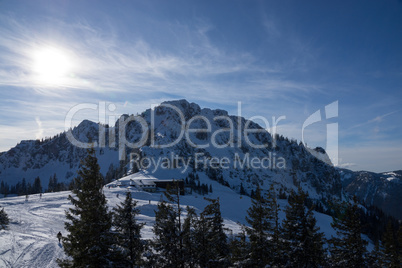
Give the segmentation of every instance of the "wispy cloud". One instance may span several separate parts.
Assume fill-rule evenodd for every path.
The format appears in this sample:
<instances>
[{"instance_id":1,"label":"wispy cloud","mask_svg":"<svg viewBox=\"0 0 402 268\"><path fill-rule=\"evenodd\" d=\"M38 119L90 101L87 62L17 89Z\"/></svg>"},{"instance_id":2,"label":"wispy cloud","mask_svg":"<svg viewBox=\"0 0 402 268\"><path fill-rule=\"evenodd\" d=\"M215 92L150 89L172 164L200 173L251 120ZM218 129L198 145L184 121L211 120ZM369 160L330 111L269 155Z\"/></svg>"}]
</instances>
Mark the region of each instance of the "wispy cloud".
<instances>
[{"instance_id":1,"label":"wispy cloud","mask_svg":"<svg viewBox=\"0 0 402 268\"><path fill-rule=\"evenodd\" d=\"M390 112L383 115L380 115L368 121L368 123L372 123L374 122L378 123L383 121L384 118L388 116L398 112L399 111L392 111L394 112Z\"/></svg>"},{"instance_id":2,"label":"wispy cloud","mask_svg":"<svg viewBox=\"0 0 402 268\"><path fill-rule=\"evenodd\" d=\"M209 93L213 92L218 95L219 90L208 90L212 87L219 88L220 84L217 78L226 75L237 75L242 79L235 87L230 88L231 92L240 93L246 86L255 90L256 94L265 94L266 99L278 94L286 95L288 91L296 92L317 87L282 78L276 74L283 72L274 65L273 70L268 66L260 66L254 56L246 52L236 51L230 52L220 49L212 44L208 37L208 32L213 26L202 21L194 28L182 25L173 25L177 30L186 32L190 40L182 50L173 52L159 50L144 40L140 38L133 42L127 43L119 39L115 34L112 25L109 32L95 28L85 22L67 25L59 21L52 21L64 34L63 44L52 43L33 29L34 25L29 26L20 24L12 18L3 16L1 21L9 27L0 27L0 43L3 49L10 53L2 53L2 62L7 62L7 66L2 65L0 71L0 84L4 86L33 87L41 94L60 94L58 90L50 90L48 86L39 84L32 72L32 53L42 46L62 46L75 66L70 76L58 86L68 91L113 92L126 92L134 90L151 91L172 91L176 94L187 95L190 85Z\"/></svg>"},{"instance_id":3,"label":"wispy cloud","mask_svg":"<svg viewBox=\"0 0 402 268\"><path fill-rule=\"evenodd\" d=\"M361 127L375 123L379 123L383 121L384 119L385 118L389 116L398 112L400 111L398 110L381 115L379 115L363 123L358 124L351 127L348 129L351 130L357 128L361 128Z\"/></svg>"},{"instance_id":4,"label":"wispy cloud","mask_svg":"<svg viewBox=\"0 0 402 268\"><path fill-rule=\"evenodd\" d=\"M44 130L43 130L42 126L42 122L41 122L39 117L37 117L39 116L35 117L35 121L36 121L38 127L38 131L36 135L36 139L41 139L39 138L43 137Z\"/></svg>"}]
</instances>

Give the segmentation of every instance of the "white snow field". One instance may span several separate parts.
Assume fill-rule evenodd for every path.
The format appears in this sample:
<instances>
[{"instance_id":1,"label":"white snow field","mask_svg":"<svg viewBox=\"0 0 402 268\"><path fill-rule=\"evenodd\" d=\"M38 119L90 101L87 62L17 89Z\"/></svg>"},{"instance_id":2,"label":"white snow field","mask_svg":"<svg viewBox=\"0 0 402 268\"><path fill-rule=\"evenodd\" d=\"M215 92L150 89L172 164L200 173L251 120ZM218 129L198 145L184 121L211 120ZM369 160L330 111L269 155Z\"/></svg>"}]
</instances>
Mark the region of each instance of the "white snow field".
<instances>
[{"instance_id":1,"label":"white snow field","mask_svg":"<svg viewBox=\"0 0 402 268\"><path fill-rule=\"evenodd\" d=\"M39 195L30 195L27 201L25 196L0 198L0 206L5 208L11 222L8 229L0 231L0 267L42 267L57 267L56 259L65 257L62 245L57 242L56 234L60 231L65 235L64 225L65 217L65 210L71 206L67 198L71 192L48 193L43 194L41 199ZM104 190L110 209L124 200L126 191L131 190L133 198L137 200L140 210L139 221L147 223L142 230L142 238L149 239L153 238L152 227L154 220L154 212L161 197L162 192L151 193L137 190L127 185L130 179L156 179L144 173L137 173L121 179L123 185L109 188L105 186ZM212 184L213 192L204 197L215 198L219 197L225 226L233 231L227 235L236 234L241 230L239 223L245 224L246 210L251 206L251 199L246 196L241 196L230 189L212 180L208 180L208 185ZM188 205L194 207L199 214L208 203L201 195L193 194L180 197L183 210ZM327 238L336 234L330 225L332 221L331 217L319 213L315 213L319 226ZM278 200L282 211L287 204L286 200ZM280 218L284 219L284 212L280 211Z\"/></svg>"}]
</instances>

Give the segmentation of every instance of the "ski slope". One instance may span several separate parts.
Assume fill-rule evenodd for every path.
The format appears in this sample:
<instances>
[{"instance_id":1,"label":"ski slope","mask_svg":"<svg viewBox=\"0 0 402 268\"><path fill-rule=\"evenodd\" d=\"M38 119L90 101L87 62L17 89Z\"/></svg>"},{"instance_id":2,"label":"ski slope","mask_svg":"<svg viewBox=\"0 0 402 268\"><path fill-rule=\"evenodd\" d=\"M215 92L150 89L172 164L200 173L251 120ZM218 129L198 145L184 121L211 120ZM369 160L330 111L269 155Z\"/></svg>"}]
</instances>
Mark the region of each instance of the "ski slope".
<instances>
[{"instance_id":1,"label":"ski slope","mask_svg":"<svg viewBox=\"0 0 402 268\"><path fill-rule=\"evenodd\" d=\"M56 259L64 256L63 250L56 237L57 232L64 230L64 211L69 205L67 198L68 192L61 192L59 193L44 194L40 200L39 195L30 195L27 202L25 196L0 199L0 206L4 207L10 219L9 229L0 231L0 267L57 267Z\"/></svg>"},{"instance_id":2,"label":"ski slope","mask_svg":"<svg viewBox=\"0 0 402 268\"><path fill-rule=\"evenodd\" d=\"M0 206L5 208L11 222L8 229L0 231L0 267L57 267L56 259L66 257L61 244L59 244L56 235L60 230L65 235L67 230L64 230L65 212L71 205L67 198L71 192L48 193L44 194L41 199L39 195L30 195L26 201L25 196L0 198ZM154 212L161 197L161 192L154 193L144 192L131 187L123 186L112 188L106 186L104 190L110 209L124 200L126 191L130 190L134 199L138 201L138 206L140 210L139 221L146 223L142 231L142 237L149 240L153 237L152 228L154 221ZM245 224L245 213L252 203L248 196L241 196L230 189L210 179L207 183L212 184L214 192L206 196L212 198L220 197L221 210L225 226L233 231L227 235L237 234L241 229L238 223ZM200 194L181 196L181 203L184 210L187 205L194 207L199 214L208 203ZM328 238L336 234L330 225L332 221L331 217L316 212L317 223ZM278 200L282 211L287 204L286 200ZM283 210L280 214L281 221L285 216Z\"/></svg>"}]
</instances>

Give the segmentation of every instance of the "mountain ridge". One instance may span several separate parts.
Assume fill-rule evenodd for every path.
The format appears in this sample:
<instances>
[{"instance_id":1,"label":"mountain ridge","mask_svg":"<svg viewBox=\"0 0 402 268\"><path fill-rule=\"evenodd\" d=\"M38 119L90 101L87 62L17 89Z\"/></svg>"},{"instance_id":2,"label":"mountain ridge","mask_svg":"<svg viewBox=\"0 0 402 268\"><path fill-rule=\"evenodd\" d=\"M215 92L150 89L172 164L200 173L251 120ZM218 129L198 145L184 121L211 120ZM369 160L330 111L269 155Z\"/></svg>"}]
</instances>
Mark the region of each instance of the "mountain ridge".
<instances>
[{"instance_id":1,"label":"mountain ridge","mask_svg":"<svg viewBox=\"0 0 402 268\"><path fill-rule=\"evenodd\" d=\"M139 116L122 115L112 127L85 120L71 130L72 137L83 143L96 142L103 145L95 148L101 168L101 172L104 176L113 167L118 167L122 156L127 164L130 157L136 156L137 170L144 168L145 163L148 170L162 168L155 159L164 160L168 168L178 168L182 171L183 179L192 172L200 172L238 192L242 189L250 196L258 185L267 190L272 183L277 190L288 194L300 186L309 193L312 199L328 200L334 198L341 199L345 192L353 195L355 189L347 183L339 170L331 165L328 157L322 148L310 149L301 144L277 134L273 135L256 123L235 115L229 115L226 110L202 108L197 104L183 100L165 101L152 110L148 109ZM23 178L32 183L37 176L41 177L42 185L46 188L49 177L56 174L60 181L67 183L74 177L82 159L86 154L85 148L76 147L69 142L68 132L63 132L52 138L41 141L22 141L7 152L0 153L0 179L11 185L16 183ZM223 159L229 159L230 167L220 166ZM139 148L131 148L132 143L143 142ZM211 160L218 159L217 167L211 166ZM184 167L178 165L188 162L188 169L184 171ZM142 141L145 126L149 130ZM182 130L200 130L183 134Z\"/></svg>"}]
</instances>

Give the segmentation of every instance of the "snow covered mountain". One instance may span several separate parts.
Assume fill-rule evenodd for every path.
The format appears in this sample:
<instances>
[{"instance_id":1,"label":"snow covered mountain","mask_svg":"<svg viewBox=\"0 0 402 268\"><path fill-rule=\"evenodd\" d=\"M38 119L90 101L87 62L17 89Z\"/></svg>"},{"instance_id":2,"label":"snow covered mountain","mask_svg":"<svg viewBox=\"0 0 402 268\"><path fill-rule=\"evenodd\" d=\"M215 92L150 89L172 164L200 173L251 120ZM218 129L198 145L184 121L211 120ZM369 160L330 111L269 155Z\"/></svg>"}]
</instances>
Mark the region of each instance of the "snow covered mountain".
<instances>
[{"instance_id":1,"label":"snow covered mountain","mask_svg":"<svg viewBox=\"0 0 402 268\"><path fill-rule=\"evenodd\" d=\"M43 188L47 188L48 183L50 176L56 175L59 182L69 183L76 174L80 164L80 160L86 156L86 150L73 145L67 138L67 131L55 136L55 137L43 140L24 140L8 151L0 153L0 180L11 186L25 178L27 183L33 183L36 177L40 177ZM72 135L82 142L87 142L90 140L97 140L99 132L99 124L85 120L72 130ZM118 167L118 153L116 148L105 147L107 148L96 148L99 163L100 163L102 174L106 174L111 163Z\"/></svg>"},{"instance_id":2,"label":"snow covered mountain","mask_svg":"<svg viewBox=\"0 0 402 268\"><path fill-rule=\"evenodd\" d=\"M374 205L397 218L402 220L402 211L399 205L402 201L399 194L402 190L401 171L377 174L369 172L354 172L344 169L337 169L333 167L324 149L320 148L311 149L277 134L273 136L257 124L242 117L229 115L225 110L202 108L194 103L190 103L185 100L163 102L152 110L148 109L139 116L124 115L111 127L85 120L69 132L64 132L50 139L22 141L9 151L0 153L0 180L11 186L21 182L24 177L27 183L33 184L36 177L40 177L43 188L47 188L49 178L55 174L60 182L69 183L75 175L80 165L80 160L86 156L86 150L72 144L71 137L82 143L97 142L96 151L102 174L115 173L121 162L125 165L132 159L131 166L136 170L145 169L165 179L167 169L178 169L177 178L184 179L195 172L205 175L214 180L235 190L250 195L258 183L264 189L268 189L272 183L279 192L286 193L300 185L315 199L339 198L344 190L351 195L356 195L368 205ZM139 148L131 148L136 142Z\"/></svg>"},{"instance_id":3,"label":"snow covered mountain","mask_svg":"<svg viewBox=\"0 0 402 268\"><path fill-rule=\"evenodd\" d=\"M309 193L310 198L323 201L327 199L340 198L345 192L342 186L351 194L361 192L360 198L365 197L364 193L378 194L378 188L388 195L396 183L400 187L401 171L367 176L362 173L336 169L332 166L323 148L310 149L297 142L278 135L273 136L257 124L237 116L231 116L224 110L202 109L196 104L181 100L163 103L152 110L146 110L139 116L123 115L114 126L105 126L85 120L71 131L73 137L82 143L97 142L96 153L103 174L113 171L122 163L127 169L129 175L114 183L115 188L106 186L104 190L109 206L113 207L124 199L124 194L129 188L133 193L133 198L138 201L140 211L139 220L146 224L141 234L144 238L151 239L153 235L154 211L161 196L160 192L150 193L119 184L132 179L189 179L196 174L199 183L211 186L213 191L206 194L210 199L219 197L225 226L232 230L234 235L240 231L239 223L245 224L245 214L251 203L250 196L259 184L264 189L268 189L272 183L282 196L299 186ZM64 253L56 238L57 231L64 231L65 210L71 206L67 198L70 191L29 196L28 200L21 196L8 197L0 199L0 206L5 207L11 221L9 229L0 231L0 267L56 267L55 258L64 258ZM80 166L80 160L86 156L86 150L72 144L67 131L52 138L41 141L23 141L9 151L0 154L0 180L12 185L24 178L31 184L38 175L41 179L42 185L45 189L49 178L55 173L60 181L69 183ZM183 207L187 205L194 207L198 213L203 210L207 202L202 195L195 192L185 195L181 201ZM331 226L332 217L314 211L318 226L328 239L335 233ZM281 221L285 216L284 209L288 200L279 199ZM372 180L378 182L377 190L370 188ZM384 183L389 183L389 187L381 188ZM131 148L135 142L139 148ZM392 201L387 199L388 204L389 208Z\"/></svg>"},{"instance_id":4,"label":"snow covered mountain","mask_svg":"<svg viewBox=\"0 0 402 268\"><path fill-rule=\"evenodd\" d=\"M346 169L341 169L340 172L343 186L346 192L351 195L355 195L363 202L367 205L373 205L381 209L386 213L387 213L402 221L402 195L401 197L402 189L402 170L390 172L378 173L363 171L354 172Z\"/></svg>"},{"instance_id":5,"label":"snow covered mountain","mask_svg":"<svg viewBox=\"0 0 402 268\"><path fill-rule=\"evenodd\" d=\"M203 173L212 179L237 191L244 190L246 194L251 194L258 184L265 190L273 183L277 190L286 193L300 185L313 199L326 199L341 196L342 186L338 171L333 167L319 149L311 150L293 140L289 140L280 135L273 136L259 125L242 117L228 115L227 111L202 108L194 103L190 103L185 100L163 102L152 110L148 109L139 116L123 115L113 127L100 125L86 120L72 130L72 136L82 143L97 142L99 146L95 146L103 175L112 167L117 167L120 160L128 160L131 156L132 166L136 169L146 169L152 173L164 175L164 169L179 169L178 176L183 179L193 172ZM41 141L23 141L9 151L0 154L0 179L12 186L23 178L31 184L38 175L41 179L42 186L46 188L49 177L56 173L59 180L67 183L73 178L82 158L86 155L86 150L75 146L70 142L68 132L64 132L52 138ZM131 148L136 142L139 149Z\"/></svg>"}]
</instances>

